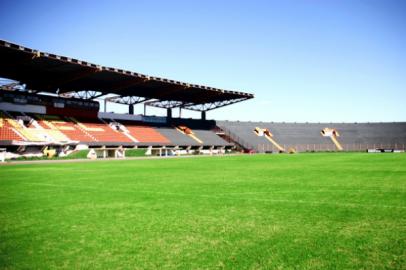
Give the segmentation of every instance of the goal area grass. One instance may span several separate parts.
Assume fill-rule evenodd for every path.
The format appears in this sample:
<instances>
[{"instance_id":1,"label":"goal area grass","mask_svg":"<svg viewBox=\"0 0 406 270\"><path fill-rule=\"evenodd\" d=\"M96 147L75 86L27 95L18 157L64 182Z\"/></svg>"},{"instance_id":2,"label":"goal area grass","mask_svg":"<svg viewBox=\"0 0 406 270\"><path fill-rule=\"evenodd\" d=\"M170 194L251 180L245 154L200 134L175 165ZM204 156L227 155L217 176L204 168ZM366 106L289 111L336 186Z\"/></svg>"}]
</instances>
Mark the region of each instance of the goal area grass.
<instances>
[{"instance_id":1,"label":"goal area grass","mask_svg":"<svg viewBox=\"0 0 406 270\"><path fill-rule=\"evenodd\" d=\"M0 166L0 269L396 269L405 269L406 262L406 154L325 153L312 154L248 155L137 160L123 160L65 163L17 164Z\"/></svg>"}]
</instances>

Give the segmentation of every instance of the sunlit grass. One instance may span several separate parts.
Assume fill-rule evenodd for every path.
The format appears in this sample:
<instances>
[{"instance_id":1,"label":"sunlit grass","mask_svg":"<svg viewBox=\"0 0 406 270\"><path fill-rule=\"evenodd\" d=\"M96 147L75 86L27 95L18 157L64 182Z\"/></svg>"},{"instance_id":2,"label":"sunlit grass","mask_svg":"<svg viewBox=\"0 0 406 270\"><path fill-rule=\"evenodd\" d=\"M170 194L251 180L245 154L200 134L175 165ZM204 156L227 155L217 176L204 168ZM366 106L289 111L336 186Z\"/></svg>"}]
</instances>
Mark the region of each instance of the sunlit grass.
<instances>
[{"instance_id":1,"label":"sunlit grass","mask_svg":"<svg viewBox=\"0 0 406 270\"><path fill-rule=\"evenodd\" d=\"M360 154L313 154L236 156L205 158L118 161L0 166L0 268L9 269L263 269L403 269L406 264L406 154Z\"/></svg>"}]
</instances>

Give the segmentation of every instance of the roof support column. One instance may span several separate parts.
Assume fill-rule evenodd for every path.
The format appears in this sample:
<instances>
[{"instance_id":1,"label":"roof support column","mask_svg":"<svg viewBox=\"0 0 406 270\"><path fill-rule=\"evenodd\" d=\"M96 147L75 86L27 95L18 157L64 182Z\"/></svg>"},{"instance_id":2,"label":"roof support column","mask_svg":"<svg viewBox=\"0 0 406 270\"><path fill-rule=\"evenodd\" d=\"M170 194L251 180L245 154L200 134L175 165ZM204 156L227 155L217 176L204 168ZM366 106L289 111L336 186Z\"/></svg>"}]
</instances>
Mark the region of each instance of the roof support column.
<instances>
[{"instance_id":1,"label":"roof support column","mask_svg":"<svg viewBox=\"0 0 406 270\"><path fill-rule=\"evenodd\" d=\"M167 108L167 120L170 120L172 117L172 109L171 108Z\"/></svg>"},{"instance_id":2,"label":"roof support column","mask_svg":"<svg viewBox=\"0 0 406 270\"><path fill-rule=\"evenodd\" d=\"M202 111L201 114L201 120L206 120L206 111Z\"/></svg>"},{"instance_id":3,"label":"roof support column","mask_svg":"<svg viewBox=\"0 0 406 270\"><path fill-rule=\"evenodd\" d=\"M129 113L130 115L134 115L134 104L129 104Z\"/></svg>"}]
</instances>

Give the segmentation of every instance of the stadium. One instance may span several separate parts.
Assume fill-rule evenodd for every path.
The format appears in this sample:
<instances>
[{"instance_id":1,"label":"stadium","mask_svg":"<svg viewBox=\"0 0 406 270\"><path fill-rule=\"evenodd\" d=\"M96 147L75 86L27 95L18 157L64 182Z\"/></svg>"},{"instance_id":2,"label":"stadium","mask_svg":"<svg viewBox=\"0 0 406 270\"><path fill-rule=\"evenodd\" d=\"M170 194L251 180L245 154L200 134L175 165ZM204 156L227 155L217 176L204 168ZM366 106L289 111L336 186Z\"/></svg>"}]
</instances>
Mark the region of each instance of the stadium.
<instances>
[{"instance_id":1,"label":"stadium","mask_svg":"<svg viewBox=\"0 0 406 270\"><path fill-rule=\"evenodd\" d=\"M295 123L220 121L206 119L206 112L254 98L253 94L181 82L103 66L76 59L45 52L0 40L0 75L3 79L0 94L0 145L5 166L0 167L1 201L0 265L5 269L35 268L94 269L357 269L399 269L405 266L405 169L406 123ZM155 107L166 109L166 116L153 116L134 114L134 106ZM171 117L174 109L199 111L201 119ZM129 107L126 114L107 112L106 102L124 104ZM104 111L99 111L104 101Z\"/></svg>"},{"instance_id":2,"label":"stadium","mask_svg":"<svg viewBox=\"0 0 406 270\"><path fill-rule=\"evenodd\" d=\"M406 269L406 122L273 122L271 117L264 122L254 118L250 121L209 119L208 113L221 108L226 109L248 102L262 103L256 92L224 89L143 74L130 70L109 67L0 39L0 269ZM190 111L200 114L199 118L182 117L182 112ZM126 106L127 114L108 109L117 105ZM150 109L165 111L164 117L147 114ZM291 111L291 104L286 102L286 109ZM135 113L140 107L144 113Z\"/></svg>"},{"instance_id":3,"label":"stadium","mask_svg":"<svg viewBox=\"0 0 406 270\"><path fill-rule=\"evenodd\" d=\"M98 65L80 60L43 52L0 40L1 76L13 81L3 84L0 98L1 104L1 122L0 139L5 158L32 156L66 156L79 150L90 149L87 156L94 158L124 158L127 149L145 148L148 155L175 156L190 154L224 154L228 151L241 151L251 153L268 153L338 151L379 152L404 152L406 143L406 123L292 123L213 121L206 120L206 112L215 109L254 98L253 94L227 90L181 82ZM119 114L111 113L99 111L99 102L94 99L104 97L104 103L110 102L128 105L128 114ZM167 109L166 118L143 115L134 115L134 105L144 105L144 113L147 106ZM201 120L173 118L171 112L176 109L201 111Z\"/></svg>"}]
</instances>

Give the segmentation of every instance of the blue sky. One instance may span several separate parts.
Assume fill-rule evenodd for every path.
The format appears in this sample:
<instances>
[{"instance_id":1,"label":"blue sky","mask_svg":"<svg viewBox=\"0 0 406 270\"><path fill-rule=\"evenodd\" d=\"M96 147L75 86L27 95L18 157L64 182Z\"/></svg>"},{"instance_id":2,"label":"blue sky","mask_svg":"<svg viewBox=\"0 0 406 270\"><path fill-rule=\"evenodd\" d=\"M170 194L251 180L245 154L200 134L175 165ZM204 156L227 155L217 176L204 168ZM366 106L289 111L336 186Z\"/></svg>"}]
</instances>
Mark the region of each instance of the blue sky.
<instances>
[{"instance_id":1,"label":"blue sky","mask_svg":"<svg viewBox=\"0 0 406 270\"><path fill-rule=\"evenodd\" d=\"M227 89L233 89L254 93L256 99L208 112L208 118L236 120L248 120L302 122L335 121L343 122L380 121L406 121L406 0L335 0L225 1L73 1L15 1L1 0L0 5L0 38L44 51L73 57L103 65L122 68L146 74ZM126 112L126 107L109 107L119 112ZM165 114L165 110L150 110L150 114ZM183 116L199 117L196 113L183 112ZM142 106L138 106L136 112L142 112Z\"/></svg>"}]
</instances>

